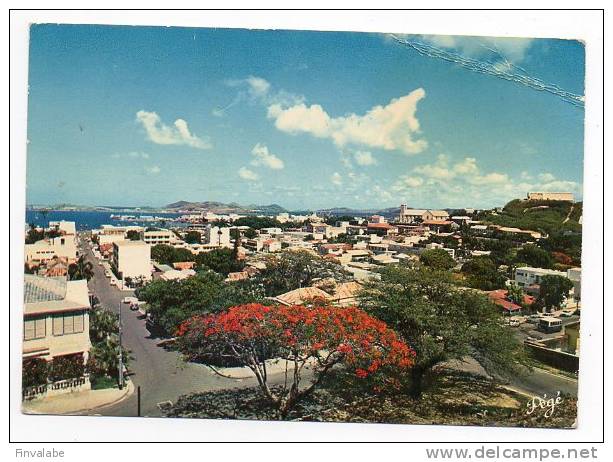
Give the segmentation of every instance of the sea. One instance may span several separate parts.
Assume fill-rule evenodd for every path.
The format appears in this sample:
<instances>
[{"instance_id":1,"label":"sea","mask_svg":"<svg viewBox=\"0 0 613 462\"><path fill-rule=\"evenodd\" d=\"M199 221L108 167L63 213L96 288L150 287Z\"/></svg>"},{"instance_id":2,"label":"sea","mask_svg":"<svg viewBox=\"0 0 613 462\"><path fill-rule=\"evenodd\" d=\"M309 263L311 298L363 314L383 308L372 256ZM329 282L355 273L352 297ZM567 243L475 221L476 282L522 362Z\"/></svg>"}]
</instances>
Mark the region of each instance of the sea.
<instances>
[{"instance_id":1,"label":"sea","mask_svg":"<svg viewBox=\"0 0 613 462\"><path fill-rule=\"evenodd\" d=\"M178 213L165 213L157 212L145 213L123 212L91 211L52 211L26 210L26 223L47 228L50 221L74 221L76 225L77 230L88 230L100 228L102 225L109 224L118 226L127 225L156 226L185 226L184 223L175 222L169 223L174 219L182 215ZM135 216L136 220L125 221L111 218L111 214L120 215L128 215ZM153 216L168 219L168 223L162 220L152 221L138 218L141 216Z\"/></svg>"}]
</instances>

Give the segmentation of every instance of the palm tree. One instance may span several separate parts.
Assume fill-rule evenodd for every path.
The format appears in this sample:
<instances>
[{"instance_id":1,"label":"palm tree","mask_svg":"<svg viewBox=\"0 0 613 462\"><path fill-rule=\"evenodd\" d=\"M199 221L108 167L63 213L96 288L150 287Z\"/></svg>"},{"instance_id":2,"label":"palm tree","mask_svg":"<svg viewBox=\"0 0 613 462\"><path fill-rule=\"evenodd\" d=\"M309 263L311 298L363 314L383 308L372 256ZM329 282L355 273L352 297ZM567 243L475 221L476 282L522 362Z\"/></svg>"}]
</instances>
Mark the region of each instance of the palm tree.
<instances>
[{"instance_id":1,"label":"palm tree","mask_svg":"<svg viewBox=\"0 0 613 462\"><path fill-rule=\"evenodd\" d=\"M73 280L86 279L89 281L94 275L93 266L91 262L85 261L84 255L81 255L76 263L70 264L68 268L68 274L69 280Z\"/></svg>"}]
</instances>

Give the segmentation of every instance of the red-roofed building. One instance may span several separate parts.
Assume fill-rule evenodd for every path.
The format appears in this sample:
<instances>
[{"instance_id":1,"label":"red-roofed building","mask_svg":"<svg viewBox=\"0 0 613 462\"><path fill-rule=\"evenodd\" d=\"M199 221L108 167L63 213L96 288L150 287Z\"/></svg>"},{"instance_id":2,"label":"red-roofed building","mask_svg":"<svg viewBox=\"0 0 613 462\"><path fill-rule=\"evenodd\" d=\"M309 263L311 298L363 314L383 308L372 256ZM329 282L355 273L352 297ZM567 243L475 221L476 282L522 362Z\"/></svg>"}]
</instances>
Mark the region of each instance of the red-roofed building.
<instances>
[{"instance_id":1,"label":"red-roofed building","mask_svg":"<svg viewBox=\"0 0 613 462\"><path fill-rule=\"evenodd\" d=\"M367 223L367 232L370 234L386 235L393 234L398 234L398 228L388 223Z\"/></svg>"},{"instance_id":2,"label":"red-roofed building","mask_svg":"<svg viewBox=\"0 0 613 462\"><path fill-rule=\"evenodd\" d=\"M508 291L504 289L498 289L500 290L495 290L488 293L488 296L491 301L502 308L505 314L514 314L521 313L522 307L508 299ZM523 302L526 305L531 305L535 300L533 296L528 295L524 295Z\"/></svg>"},{"instance_id":3,"label":"red-roofed building","mask_svg":"<svg viewBox=\"0 0 613 462\"><path fill-rule=\"evenodd\" d=\"M174 269L179 270L189 269L193 269L195 262L191 261L186 261L182 262L177 262L173 263L173 265Z\"/></svg>"}]
</instances>

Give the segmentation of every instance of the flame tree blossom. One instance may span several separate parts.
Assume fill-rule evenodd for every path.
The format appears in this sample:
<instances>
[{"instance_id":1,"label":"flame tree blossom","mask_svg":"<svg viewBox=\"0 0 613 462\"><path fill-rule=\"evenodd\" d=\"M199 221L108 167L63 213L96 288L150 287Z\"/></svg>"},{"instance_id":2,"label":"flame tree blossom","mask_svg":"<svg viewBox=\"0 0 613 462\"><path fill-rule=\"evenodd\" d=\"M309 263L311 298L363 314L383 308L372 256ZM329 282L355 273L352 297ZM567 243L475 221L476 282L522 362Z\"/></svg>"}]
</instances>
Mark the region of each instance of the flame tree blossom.
<instances>
[{"instance_id":1,"label":"flame tree blossom","mask_svg":"<svg viewBox=\"0 0 613 462\"><path fill-rule=\"evenodd\" d=\"M204 361L218 357L225 357L249 368L253 373L265 398L278 410L280 418L284 418L292 407L301 399L313 391L321 382L323 378L335 365L342 364L352 369L358 378L370 377L392 368L396 370L411 368L414 362L415 352L382 322L355 307L343 308L328 306L267 306L260 304L246 304L232 307L221 313L193 317L181 324L177 332L178 346L186 359ZM266 358L274 357L286 361L285 380L280 388L269 387ZM309 366L313 372L312 383L300 387L305 366Z\"/></svg>"}]
</instances>

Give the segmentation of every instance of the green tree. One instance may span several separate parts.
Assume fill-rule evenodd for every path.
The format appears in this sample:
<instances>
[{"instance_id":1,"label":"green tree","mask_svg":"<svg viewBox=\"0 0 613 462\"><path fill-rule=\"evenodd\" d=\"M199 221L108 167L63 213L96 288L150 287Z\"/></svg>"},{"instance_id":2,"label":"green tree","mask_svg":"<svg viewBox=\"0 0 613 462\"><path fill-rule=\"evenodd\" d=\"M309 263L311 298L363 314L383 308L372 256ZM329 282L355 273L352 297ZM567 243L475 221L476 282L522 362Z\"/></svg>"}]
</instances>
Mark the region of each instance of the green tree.
<instances>
[{"instance_id":1,"label":"green tree","mask_svg":"<svg viewBox=\"0 0 613 462\"><path fill-rule=\"evenodd\" d=\"M549 252L533 244L530 244L523 247L517 251L517 260L525 263L532 267L541 268L551 268L554 262Z\"/></svg>"},{"instance_id":2,"label":"green tree","mask_svg":"<svg viewBox=\"0 0 613 462\"><path fill-rule=\"evenodd\" d=\"M44 239L45 235L43 230L37 230L34 224L30 224L29 229L26 235L25 242L25 244L32 244L40 240Z\"/></svg>"},{"instance_id":3,"label":"green tree","mask_svg":"<svg viewBox=\"0 0 613 462\"><path fill-rule=\"evenodd\" d=\"M422 395L425 375L436 365L444 361L472 356L490 373L504 374L517 372L516 360L521 356L521 345L514 335L502 322L500 313L485 296L478 293L457 288L453 285L450 273L426 268L415 268L392 265L380 270L381 279L367 282L360 296L360 303L364 310L383 321L398 333L417 353L415 364L411 370L408 391L411 396L418 398Z\"/></svg>"},{"instance_id":4,"label":"green tree","mask_svg":"<svg viewBox=\"0 0 613 462\"><path fill-rule=\"evenodd\" d=\"M200 244L201 242L201 233L197 231L190 231L186 234L185 239L184 239L186 243L193 244Z\"/></svg>"},{"instance_id":5,"label":"green tree","mask_svg":"<svg viewBox=\"0 0 613 462\"><path fill-rule=\"evenodd\" d=\"M477 256L466 262L462 267L462 271L467 277L468 286L473 288L487 291L502 288L505 286L505 277L497 271L496 265L492 259L486 256Z\"/></svg>"},{"instance_id":6,"label":"green tree","mask_svg":"<svg viewBox=\"0 0 613 462\"><path fill-rule=\"evenodd\" d=\"M514 303L521 306L524 306L524 298L525 296L522 288L516 285L510 285L507 289L507 298Z\"/></svg>"},{"instance_id":7,"label":"green tree","mask_svg":"<svg viewBox=\"0 0 613 462\"><path fill-rule=\"evenodd\" d=\"M258 234L257 233L254 229L250 228L243 230L243 234L246 238L251 239L255 238Z\"/></svg>"},{"instance_id":8,"label":"green tree","mask_svg":"<svg viewBox=\"0 0 613 462\"><path fill-rule=\"evenodd\" d=\"M195 276L182 280L167 281L159 280L153 281L144 287L137 290L137 297L148 304L148 311L152 316L155 323L166 335L173 336L180 323L191 316L210 312L221 306L220 298L224 290L223 277L216 273L210 271L206 272L200 272Z\"/></svg>"},{"instance_id":9,"label":"green tree","mask_svg":"<svg viewBox=\"0 0 613 462\"><path fill-rule=\"evenodd\" d=\"M140 234L138 231L134 230L129 230L126 234L127 239L133 241L135 241L140 240Z\"/></svg>"},{"instance_id":10,"label":"green tree","mask_svg":"<svg viewBox=\"0 0 613 462\"><path fill-rule=\"evenodd\" d=\"M540 284L539 294L535 303L538 308L544 308L548 310L559 308L566 297L568 297L570 291L573 287L573 283L566 277L557 275L546 275L541 278Z\"/></svg>"},{"instance_id":11,"label":"green tree","mask_svg":"<svg viewBox=\"0 0 613 462\"><path fill-rule=\"evenodd\" d=\"M68 280L78 280L85 279L89 281L94 275L93 266L91 262L85 260L85 258L82 254L78 259L76 263L70 264L68 268Z\"/></svg>"},{"instance_id":12,"label":"green tree","mask_svg":"<svg viewBox=\"0 0 613 462\"><path fill-rule=\"evenodd\" d=\"M423 252L420 256L420 260L422 264L430 268L437 270L449 270L455 266L455 262L448 252L442 249L430 249Z\"/></svg>"},{"instance_id":13,"label":"green tree","mask_svg":"<svg viewBox=\"0 0 613 462\"><path fill-rule=\"evenodd\" d=\"M152 247L151 252L151 258L161 264L171 265L176 262L191 261L195 261L195 256L190 250L182 248L175 248L171 246L163 244L159 244Z\"/></svg>"},{"instance_id":14,"label":"green tree","mask_svg":"<svg viewBox=\"0 0 613 462\"><path fill-rule=\"evenodd\" d=\"M241 217L233 222L233 225L238 226L248 226L251 228L258 230L262 228L283 227L281 223L274 218L268 217L246 216L248 217Z\"/></svg>"},{"instance_id":15,"label":"green tree","mask_svg":"<svg viewBox=\"0 0 613 462\"><path fill-rule=\"evenodd\" d=\"M200 252L195 258L196 264L199 269L207 269L226 276L231 272L241 271L244 267L244 263L236 259L236 253L231 249L223 248L221 249L217 249L207 252Z\"/></svg>"},{"instance_id":16,"label":"green tree","mask_svg":"<svg viewBox=\"0 0 613 462\"><path fill-rule=\"evenodd\" d=\"M119 360L118 362L119 340L118 336L119 324L118 314L99 307L90 310L90 325L89 334L92 345L90 351L87 369L92 376L93 381L103 377L117 378L118 374ZM122 347L122 357L124 365L127 365L129 361L129 355L126 349Z\"/></svg>"},{"instance_id":17,"label":"green tree","mask_svg":"<svg viewBox=\"0 0 613 462\"><path fill-rule=\"evenodd\" d=\"M301 250L297 251L285 251L280 254L268 256L265 261L267 267L259 272L257 278L258 282L262 284L268 296L275 296L298 288L310 286L317 279L332 278L340 282L349 281L350 275L340 265L321 258L307 251Z\"/></svg>"}]
</instances>

